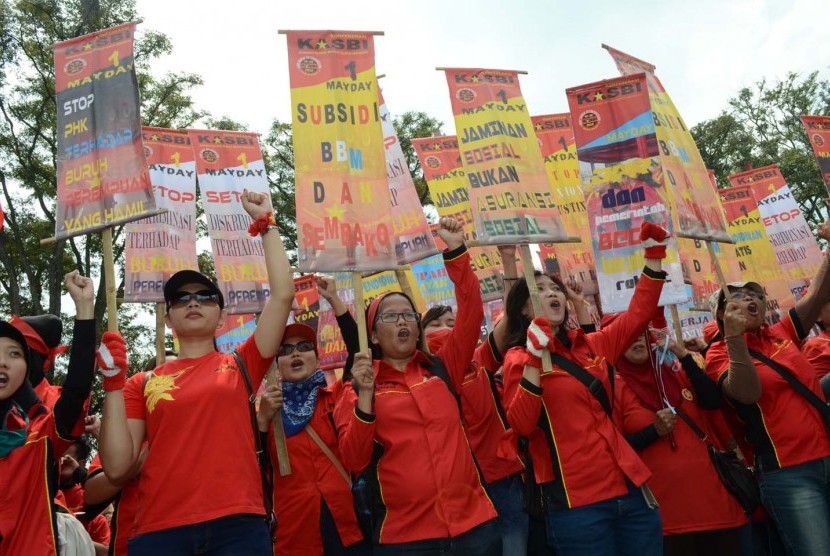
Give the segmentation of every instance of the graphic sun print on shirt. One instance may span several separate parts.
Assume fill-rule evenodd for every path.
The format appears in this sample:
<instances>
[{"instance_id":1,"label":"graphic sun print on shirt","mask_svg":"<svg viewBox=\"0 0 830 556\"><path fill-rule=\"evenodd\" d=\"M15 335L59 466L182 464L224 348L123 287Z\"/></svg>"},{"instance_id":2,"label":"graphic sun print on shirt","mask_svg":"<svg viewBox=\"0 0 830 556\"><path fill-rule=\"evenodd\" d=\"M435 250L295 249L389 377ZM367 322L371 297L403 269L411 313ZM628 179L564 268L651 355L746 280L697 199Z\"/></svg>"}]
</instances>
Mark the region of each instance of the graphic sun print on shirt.
<instances>
[{"instance_id":1,"label":"graphic sun print on shirt","mask_svg":"<svg viewBox=\"0 0 830 556\"><path fill-rule=\"evenodd\" d=\"M170 392L179 388L175 383L176 379L180 377L185 372L192 367L188 367L175 374L159 376L154 374L147 382L144 389L147 409L149 413L153 412L157 403L162 400L174 401L174 397Z\"/></svg>"}]
</instances>

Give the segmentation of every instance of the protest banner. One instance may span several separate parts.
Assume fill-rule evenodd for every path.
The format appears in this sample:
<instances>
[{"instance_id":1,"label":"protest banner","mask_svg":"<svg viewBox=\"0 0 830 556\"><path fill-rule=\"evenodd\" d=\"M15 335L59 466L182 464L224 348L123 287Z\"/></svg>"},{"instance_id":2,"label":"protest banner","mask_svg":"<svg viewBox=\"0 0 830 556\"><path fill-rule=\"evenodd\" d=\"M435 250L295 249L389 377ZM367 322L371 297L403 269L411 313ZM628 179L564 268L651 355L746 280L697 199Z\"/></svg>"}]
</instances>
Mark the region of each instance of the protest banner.
<instances>
[{"instance_id":1,"label":"protest banner","mask_svg":"<svg viewBox=\"0 0 830 556\"><path fill-rule=\"evenodd\" d=\"M285 31L287 38L291 94L298 242L298 266L303 272L352 270L373 271L396 268L395 239L374 60L374 36L369 32L321 31Z\"/></svg>"},{"instance_id":2,"label":"protest banner","mask_svg":"<svg viewBox=\"0 0 830 556\"><path fill-rule=\"evenodd\" d=\"M335 314L329 303L321 296L318 326L319 364L321 369L326 370L340 369L345 365L347 354L345 343L342 338ZM354 314L355 300L354 290L352 286L352 273L333 273L338 294L348 309Z\"/></svg>"},{"instance_id":3,"label":"protest banner","mask_svg":"<svg viewBox=\"0 0 830 556\"><path fill-rule=\"evenodd\" d=\"M441 255L434 255L411 265L412 272L417 283L417 287L424 301L424 308L428 309L437 305L456 305L454 286L448 275Z\"/></svg>"},{"instance_id":4,"label":"protest banner","mask_svg":"<svg viewBox=\"0 0 830 556\"><path fill-rule=\"evenodd\" d=\"M259 313L270 295L261 236L252 237L248 232L251 219L242 206L240 198L244 189L271 196L258 136L249 132L189 130L189 135L196 158L196 166L203 208L205 212L216 272L217 283L225 298L225 307L229 314L244 313Z\"/></svg>"},{"instance_id":5,"label":"protest banner","mask_svg":"<svg viewBox=\"0 0 830 556\"><path fill-rule=\"evenodd\" d=\"M830 116L815 116L803 115L801 119L813 150L823 179L828 192L828 197L830 197Z\"/></svg>"},{"instance_id":6,"label":"protest banner","mask_svg":"<svg viewBox=\"0 0 830 556\"><path fill-rule=\"evenodd\" d=\"M316 281L314 275L306 275L294 279L295 289L295 298L297 306L294 310L294 321L309 326L317 332L320 312L320 302L321 298L317 289Z\"/></svg>"},{"instance_id":7,"label":"protest banner","mask_svg":"<svg viewBox=\"0 0 830 556\"><path fill-rule=\"evenodd\" d=\"M218 350L223 353L230 353L245 341L253 334L256 327L256 318L254 314L237 314L229 315L224 321L222 326L216 333L215 340ZM254 385L256 388L260 385Z\"/></svg>"},{"instance_id":8,"label":"protest banner","mask_svg":"<svg viewBox=\"0 0 830 556\"><path fill-rule=\"evenodd\" d=\"M138 221L127 224L126 233L124 302L164 302L163 287L169 277L178 271L187 269L198 270L196 243L196 179L195 156L186 132L160 128L142 127L142 138L152 186L156 196L156 206L166 212Z\"/></svg>"},{"instance_id":9,"label":"protest banner","mask_svg":"<svg viewBox=\"0 0 830 556\"><path fill-rule=\"evenodd\" d=\"M538 143L532 131L533 125L519 86L518 71L463 68L443 68L447 79L458 138L459 151L467 182L472 214L480 245L520 244L567 241L568 237L550 187Z\"/></svg>"},{"instance_id":10,"label":"protest banner","mask_svg":"<svg viewBox=\"0 0 830 556\"><path fill-rule=\"evenodd\" d=\"M767 322L772 323L777 322L786 310L794 305L794 301L761 218L759 209L749 185L734 185L729 188L720 190L721 201L730 233L733 240L741 274L741 281L756 281L763 286L766 292L767 314Z\"/></svg>"},{"instance_id":11,"label":"protest banner","mask_svg":"<svg viewBox=\"0 0 830 556\"><path fill-rule=\"evenodd\" d=\"M626 310L645 262L639 238L640 227L645 220L660 225L673 234L674 230L669 209L669 201L660 160L658 143L644 76L640 74L568 88L567 93L583 183L602 308L607 314ZM669 277L660 298L660 306L687 301L676 238L670 237L667 246L667 257L662 264Z\"/></svg>"},{"instance_id":12,"label":"protest banner","mask_svg":"<svg viewBox=\"0 0 830 556\"><path fill-rule=\"evenodd\" d=\"M822 263L823 257L815 237L777 165L771 165L728 176L732 185L748 185L757 204L762 223L774 251L783 276L795 301L805 293L810 281L814 277Z\"/></svg>"},{"instance_id":13,"label":"protest banner","mask_svg":"<svg viewBox=\"0 0 830 556\"><path fill-rule=\"evenodd\" d=\"M676 229L678 235L707 241L730 242L730 238L718 204L718 198L709 186L708 171L689 130L655 72L656 66L603 44L614 60L621 75L628 76L643 73L646 80L661 167L664 173Z\"/></svg>"},{"instance_id":14,"label":"protest banner","mask_svg":"<svg viewBox=\"0 0 830 556\"><path fill-rule=\"evenodd\" d=\"M438 253L422 208L410 171L399 140L395 131L392 118L381 92L379 92L381 118L391 205L397 262L402 265L428 257Z\"/></svg>"},{"instance_id":15,"label":"protest banner","mask_svg":"<svg viewBox=\"0 0 830 556\"><path fill-rule=\"evenodd\" d=\"M570 279L580 283L586 296L598 294L598 287L589 226L579 170L579 165L570 115L569 113L535 116L531 118L535 134L539 141L546 170L552 189L555 201L558 206L566 232L570 237L579 237L582 243L540 244L540 258L544 252L543 262L556 260L557 270L566 281Z\"/></svg>"},{"instance_id":16,"label":"protest banner","mask_svg":"<svg viewBox=\"0 0 830 556\"><path fill-rule=\"evenodd\" d=\"M466 242L478 242L478 237L474 226L470 204L466 176L461 164L458 144L456 136L444 136L440 137L418 138L412 140L413 147L418 155L433 202L440 217L451 217L463 224ZM502 263L497 247L470 247L471 265L479 280L480 289L483 299L487 301L500 298L502 294L500 276ZM438 237L433 225L433 237L439 250L445 247Z\"/></svg>"},{"instance_id":17,"label":"protest banner","mask_svg":"<svg viewBox=\"0 0 830 556\"><path fill-rule=\"evenodd\" d=\"M141 140L140 106L133 54L135 23L128 23L55 44L53 48L55 68L55 89L58 108L56 122L57 199L55 221L55 239L61 239L101 230L153 215L157 211Z\"/></svg>"}]
</instances>

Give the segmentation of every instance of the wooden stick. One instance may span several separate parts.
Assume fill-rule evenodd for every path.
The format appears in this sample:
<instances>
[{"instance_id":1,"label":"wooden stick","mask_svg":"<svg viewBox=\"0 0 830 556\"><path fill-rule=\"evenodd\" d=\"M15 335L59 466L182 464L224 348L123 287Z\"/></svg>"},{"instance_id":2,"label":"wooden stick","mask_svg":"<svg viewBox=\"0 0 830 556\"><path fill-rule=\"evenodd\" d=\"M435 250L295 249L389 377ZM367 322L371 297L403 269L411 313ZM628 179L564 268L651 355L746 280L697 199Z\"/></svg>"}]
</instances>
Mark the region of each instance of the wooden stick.
<instances>
[{"instance_id":1,"label":"wooden stick","mask_svg":"<svg viewBox=\"0 0 830 556\"><path fill-rule=\"evenodd\" d=\"M274 417L272 421L273 429L273 434L275 442L279 472L281 476L286 476L291 474L291 469L282 419L280 411ZM269 369L266 375L266 384L269 386L276 385L278 381L276 365L276 360Z\"/></svg>"},{"instance_id":2,"label":"wooden stick","mask_svg":"<svg viewBox=\"0 0 830 556\"><path fill-rule=\"evenodd\" d=\"M543 313L536 284L536 280L532 257L529 246L525 244L520 246L520 250L524 276L528 287L531 302L534 316L541 316ZM552 371L552 366L550 354L549 350L544 350L542 355L543 373L547 373ZM562 327L568 324L563 322Z\"/></svg>"},{"instance_id":3,"label":"wooden stick","mask_svg":"<svg viewBox=\"0 0 830 556\"><path fill-rule=\"evenodd\" d=\"M683 341L682 330L678 308L676 304L671 304L670 308L673 321L675 334L678 345L681 345Z\"/></svg>"},{"instance_id":4,"label":"wooden stick","mask_svg":"<svg viewBox=\"0 0 830 556\"><path fill-rule=\"evenodd\" d=\"M410 268L407 264L405 267L399 267L395 272L396 278L401 288L402 292L408 296L414 303L415 301L414 293L407 278L406 270Z\"/></svg>"},{"instance_id":5,"label":"wooden stick","mask_svg":"<svg viewBox=\"0 0 830 556\"><path fill-rule=\"evenodd\" d=\"M707 241L706 243L709 254L713 264L722 290L724 294L725 300L731 299L731 295L728 289L726 280L721 266L713 247L712 242Z\"/></svg>"},{"instance_id":6,"label":"wooden stick","mask_svg":"<svg viewBox=\"0 0 830 556\"><path fill-rule=\"evenodd\" d=\"M367 328L364 295L361 272L356 271L352 273L352 279L355 298L355 318L357 325L359 337L359 347L361 352L365 352L369 349L367 333Z\"/></svg>"},{"instance_id":7,"label":"wooden stick","mask_svg":"<svg viewBox=\"0 0 830 556\"><path fill-rule=\"evenodd\" d=\"M165 337L165 322L164 318L165 308L165 303L156 303L156 362L157 366L164 364L166 356Z\"/></svg>"},{"instance_id":8,"label":"wooden stick","mask_svg":"<svg viewBox=\"0 0 830 556\"><path fill-rule=\"evenodd\" d=\"M103 262L104 269L107 315L108 323L107 330L113 332L118 332L116 291L115 276L112 230L111 228L105 228L102 232Z\"/></svg>"},{"instance_id":9,"label":"wooden stick","mask_svg":"<svg viewBox=\"0 0 830 556\"><path fill-rule=\"evenodd\" d=\"M367 33L376 36L382 36L386 35L384 31L361 31L352 33ZM279 29L277 34L287 34L293 31L294 30Z\"/></svg>"}]
</instances>

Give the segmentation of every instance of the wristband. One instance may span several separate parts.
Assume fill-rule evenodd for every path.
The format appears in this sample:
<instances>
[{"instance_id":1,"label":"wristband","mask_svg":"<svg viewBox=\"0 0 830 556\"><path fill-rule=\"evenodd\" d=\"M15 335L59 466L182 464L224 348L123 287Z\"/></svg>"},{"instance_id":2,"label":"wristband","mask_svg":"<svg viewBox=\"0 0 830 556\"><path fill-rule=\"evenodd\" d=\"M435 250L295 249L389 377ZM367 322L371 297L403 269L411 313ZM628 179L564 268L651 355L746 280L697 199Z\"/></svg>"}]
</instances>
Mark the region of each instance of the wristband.
<instances>
[{"instance_id":1,"label":"wristband","mask_svg":"<svg viewBox=\"0 0 830 556\"><path fill-rule=\"evenodd\" d=\"M250 223L248 230L249 234L253 237L267 233L272 227L276 228L276 224L273 212L269 212L259 216Z\"/></svg>"}]
</instances>

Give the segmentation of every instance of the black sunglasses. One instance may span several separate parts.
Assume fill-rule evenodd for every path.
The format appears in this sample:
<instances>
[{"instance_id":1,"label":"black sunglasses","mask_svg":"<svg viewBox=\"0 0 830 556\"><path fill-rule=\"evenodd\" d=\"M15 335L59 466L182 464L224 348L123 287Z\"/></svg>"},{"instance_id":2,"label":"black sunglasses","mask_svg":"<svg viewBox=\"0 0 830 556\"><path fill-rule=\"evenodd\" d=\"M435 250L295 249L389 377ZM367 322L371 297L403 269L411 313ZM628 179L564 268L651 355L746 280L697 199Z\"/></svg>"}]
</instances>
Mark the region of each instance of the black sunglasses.
<instances>
[{"instance_id":1,"label":"black sunglasses","mask_svg":"<svg viewBox=\"0 0 830 556\"><path fill-rule=\"evenodd\" d=\"M302 352L309 352L314 350L314 344L310 341L302 341L295 344L283 344L279 347L278 352L278 356L282 356L289 355L295 351Z\"/></svg>"},{"instance_id":2,"label":"black sunglasses","mask_svg":"<svg viewBox=\"0 0 830 556\"><path fill-rule=\"evenodd\" d=\"M203 305L213 305L218 304L219 300L218 294L209 290L199 290L201 291L194 292L180 291L175 293L170 301L170 306L183 306L187 305L194 300Z\"/></svg>"}]
</instances>

